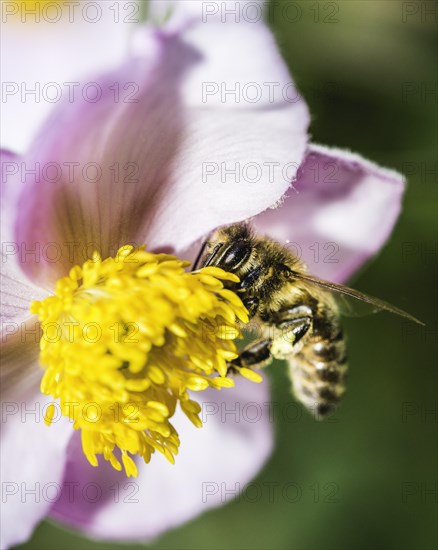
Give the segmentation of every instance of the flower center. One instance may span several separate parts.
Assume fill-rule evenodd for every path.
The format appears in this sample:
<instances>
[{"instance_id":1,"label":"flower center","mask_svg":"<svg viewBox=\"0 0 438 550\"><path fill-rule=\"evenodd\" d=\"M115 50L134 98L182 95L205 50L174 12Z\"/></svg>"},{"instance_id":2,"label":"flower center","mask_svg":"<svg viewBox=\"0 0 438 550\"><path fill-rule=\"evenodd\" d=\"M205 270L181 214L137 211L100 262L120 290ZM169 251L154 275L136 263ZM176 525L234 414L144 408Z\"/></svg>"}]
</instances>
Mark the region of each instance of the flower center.
<instances>
[{"instance_id":1,"label":"flower center","mask_svg":"<svg viewBox=\"0 0 438 550\"><path fill-rule=\"evenodd\" d=\"M55 295L31 304L31 312L38 315L42 326L40 361L45 368L40 390L58 400L61 414L72 419L74 428L81 430L83 450L91 465L98 466L96 454L102 454L116 470L121 470L120 455L127 475L137 475L137 467L130 455L140 455L147 463L157 449L172 463L179 446L178 434L170 421L178 404L195 426L201 427L200 405L189 397L188 390L199 391L209 388L233 387L233 380L227 377L227 363L237 356L234 339L240 336L239 323L248 321L247 311L236 294L225 288L221 280L239 281L236 276L213 266L187 273L184 268L190 264L170 255L150 253L141 247L124 246L112 257L102 260L97 253L82 265L72 268L68 276L57 281ZM46 423L50 425L56 410L53 402L46 415Z\"/></svg>"},{"instance_id":2,"label":"flower center","mask_svg":"<svg viewBox=\"0 0 438 550\"><path fill-rule=\"evenodd\" d=\"M58 21L62 12L63 4L67 3L67 0L21 0L16 2L10 2L11 6L5 8L5 14L12 16L21 13L22 18L22 22L36 22L45 21L54 22Z\"/></svg>"}]
</instances>

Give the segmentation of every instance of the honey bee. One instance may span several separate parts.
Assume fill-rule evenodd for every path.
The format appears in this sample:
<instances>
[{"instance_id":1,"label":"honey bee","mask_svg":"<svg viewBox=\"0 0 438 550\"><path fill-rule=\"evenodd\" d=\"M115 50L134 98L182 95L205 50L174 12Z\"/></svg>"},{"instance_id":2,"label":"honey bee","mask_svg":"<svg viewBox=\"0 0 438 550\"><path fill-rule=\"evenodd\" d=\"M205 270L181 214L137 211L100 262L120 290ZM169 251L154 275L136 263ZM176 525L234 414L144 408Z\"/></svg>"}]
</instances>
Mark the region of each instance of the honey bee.
<instances>
[{"instance_id":1,"label":"honey bee","mask_svg":"<svg viewBox=\"0 0 438 550\"><path fill-rule=\"evenodd\" d=\"M314 277L307 272L306 266L285 247L270 238L256 235L250 225L241 223L217 229L204 244L195 263L195 268L200 262L203 267L215 266L239 276L240 283L227 282L226 287L238 294L248 311L250 319L258 319L263 327L263 337L247 346L229 366L229 373L237 372L242 367L252 369L266 366L274 359L287 359L294 395L310 410L316 412L318 418L326 417L336 408L345 390L345 380L347 368L347 356L346 341L341 322L341 309L336 295L355 299L370 305L375 310L387 310L417 323L423 324L409 314L383 301L347 287Z\"/></svg>"}]
</instances>

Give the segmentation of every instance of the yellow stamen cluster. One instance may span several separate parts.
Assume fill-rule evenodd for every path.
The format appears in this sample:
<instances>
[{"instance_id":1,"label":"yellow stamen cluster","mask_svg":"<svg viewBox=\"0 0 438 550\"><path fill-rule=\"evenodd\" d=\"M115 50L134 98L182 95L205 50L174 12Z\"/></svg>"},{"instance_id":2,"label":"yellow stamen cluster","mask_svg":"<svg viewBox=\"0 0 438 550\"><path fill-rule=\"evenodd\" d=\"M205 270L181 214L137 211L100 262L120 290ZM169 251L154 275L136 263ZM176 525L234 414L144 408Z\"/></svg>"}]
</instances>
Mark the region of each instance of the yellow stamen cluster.
<instances>
[{"instance_id":1,"label":"yellow stamen cluster","mask_svg":"<svg viewBox=\"0 0 438 550\"><path fill-rule=\"evenodd\" d=\"M10 2L11 6L7 8L5 6L5 13L12 16L21 12L24 18L24 22L39 22L41 20L57 21L57 18L61 12L63 4L67 3L67 0L20 0L16 2Z\"/></svg>"},{"instance_id":2,"label":"yellow stamen cluster","mask_svg":"<svg viewBox=\"0 0 438 550\"><path fill-rule=\"evenodd\" d=\"M187 273L184 268L189 264L169 255L149 253L144 247L136 248L125 246L113 257L104 260L97 254L81 266L74 266L68 276L57 281L55 294L40 302L32 302L31 311L39 316L43 333L40 345L40 362L45 368L40 390L58 400L61 413L73 420L73 428L81 430L83 451L91 464L97 466L96 454L102 454L117 470L121 470L120 455L127 475L137 475L137 467L130 455L140 455L148 463L154 450L160 451L172 464L179 447L178 434L170 421L178 402L188 418L198 427L202 425L199 415L201 409L198 403L190 399L188 390L198 391L209 388L233 387L233 380L227 377L227 362L237 357L234 339L240 336L239 323L248 321L247 312L238 296L223 286L222 280L238 281L236 276L213 266ZM53 404L45 417L49 425L56 411Z\"/></svg>"}]
</instances>

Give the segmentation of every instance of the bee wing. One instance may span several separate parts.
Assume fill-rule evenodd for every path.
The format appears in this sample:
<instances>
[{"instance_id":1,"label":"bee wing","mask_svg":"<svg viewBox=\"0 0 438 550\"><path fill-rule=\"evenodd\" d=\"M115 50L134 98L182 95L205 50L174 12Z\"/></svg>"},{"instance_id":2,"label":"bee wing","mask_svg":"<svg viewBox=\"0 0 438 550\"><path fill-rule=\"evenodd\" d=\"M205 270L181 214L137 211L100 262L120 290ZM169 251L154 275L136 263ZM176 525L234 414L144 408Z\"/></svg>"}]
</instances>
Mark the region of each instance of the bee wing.
<instances>
[{"instance_id":1,"label":"bee wing","mask_svg":"<svg viewBox=\"0 0 438 550\"><path fill-rule=\"evenodd\" d=\"M351 302L347 299L351 298L364 304L368 304L369 308L367 313L384 310L394 314L398 315L423 326L425 324L408 313L380 299L339 284L317 278L307 274L293 272L294 277L301 280L334 293L341 297L340 304L341 312L348 315L356 313L356 307L351 305Z\"/></svg>"}]
</instances>

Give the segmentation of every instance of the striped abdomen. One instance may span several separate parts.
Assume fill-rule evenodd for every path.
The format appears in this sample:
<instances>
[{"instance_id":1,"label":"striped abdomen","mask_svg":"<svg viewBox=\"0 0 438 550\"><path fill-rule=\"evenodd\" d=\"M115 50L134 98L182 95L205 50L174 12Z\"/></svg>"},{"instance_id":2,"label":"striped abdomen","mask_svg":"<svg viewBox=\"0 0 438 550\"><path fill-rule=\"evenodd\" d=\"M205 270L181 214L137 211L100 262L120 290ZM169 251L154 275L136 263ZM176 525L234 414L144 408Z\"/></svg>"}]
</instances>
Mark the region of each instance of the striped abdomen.
<instances>
[{"instance_id":1,"label":"striped abdomen","mask_svg":"<svg viewBox=\"0 0 438 550\"><path fill-rule=\"evenodd\" d=\"M307 334L299 351L289 359L289 369L295 395L306 407L323 417L331 413L336 407L345 389L344 383L347 366L346 344L339 317L334 309L320 303L318 309L313 318L312 327Z\"/></svg>"}]
</instances>

